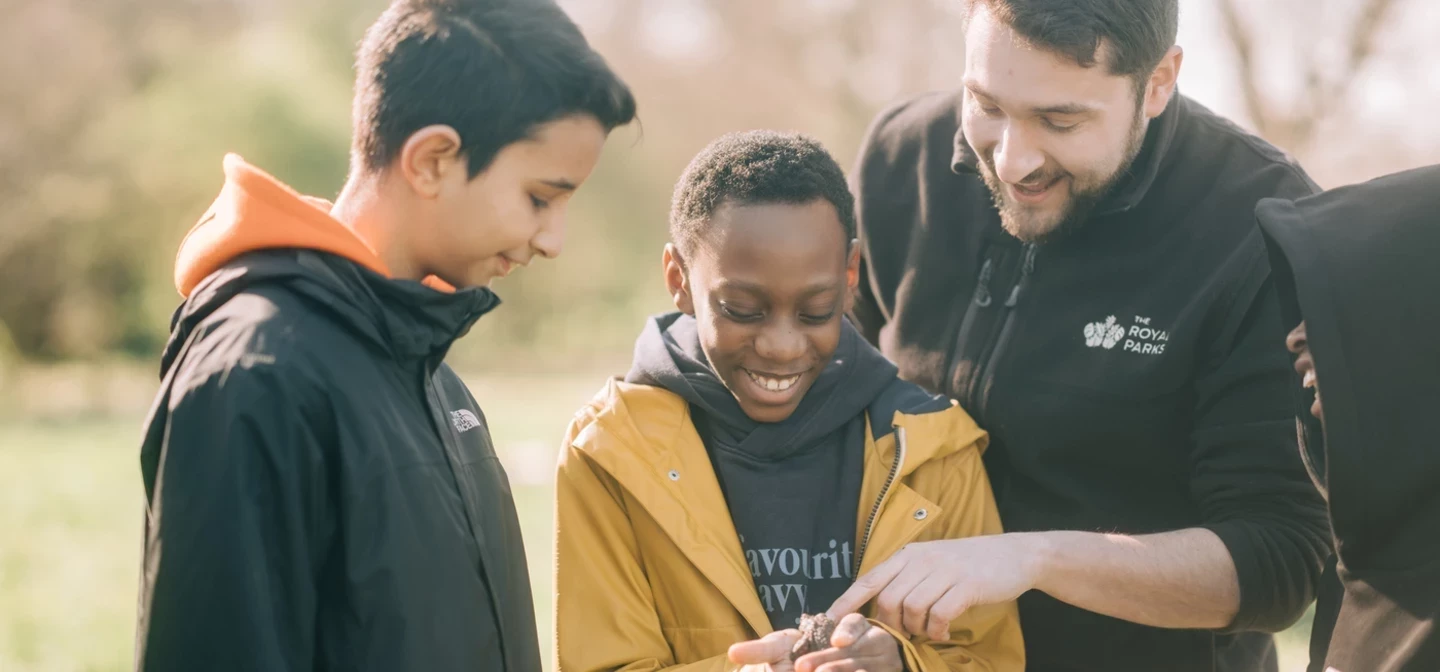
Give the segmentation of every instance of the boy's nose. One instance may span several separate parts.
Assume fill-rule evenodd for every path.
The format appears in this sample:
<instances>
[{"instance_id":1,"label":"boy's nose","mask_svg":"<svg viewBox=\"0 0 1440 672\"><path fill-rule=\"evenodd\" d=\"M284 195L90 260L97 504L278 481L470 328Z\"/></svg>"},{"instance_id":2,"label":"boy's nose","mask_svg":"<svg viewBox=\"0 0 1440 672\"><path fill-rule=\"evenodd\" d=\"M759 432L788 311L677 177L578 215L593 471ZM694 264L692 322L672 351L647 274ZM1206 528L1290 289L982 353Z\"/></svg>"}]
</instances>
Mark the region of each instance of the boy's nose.
<instances>
[{"instance_id":1,"label":"boy's nose","mask_svg":"<svg viewBox=\"0 0 1440 672\"><path fill-rule=\"evenodd\" d=\"M562 253L564 242L566 225L564 213L559 213L543 225L532 240L531 245L535 253L548 259L557 258Z\"/></svg>"},{"instance_id":2,"label":"boy's nose","mask_svg":"<svg viewBox=\"0 0 1440 672\"><path fill-rule=\"evenodd\" d=\"M792 361L800 358L804 355L806 347L806 339L801 331L788 321L782 321L772 327L764 330L757 336L755 344L756 354L767 361L779 363Z\"/></svg>"}]
</instances>

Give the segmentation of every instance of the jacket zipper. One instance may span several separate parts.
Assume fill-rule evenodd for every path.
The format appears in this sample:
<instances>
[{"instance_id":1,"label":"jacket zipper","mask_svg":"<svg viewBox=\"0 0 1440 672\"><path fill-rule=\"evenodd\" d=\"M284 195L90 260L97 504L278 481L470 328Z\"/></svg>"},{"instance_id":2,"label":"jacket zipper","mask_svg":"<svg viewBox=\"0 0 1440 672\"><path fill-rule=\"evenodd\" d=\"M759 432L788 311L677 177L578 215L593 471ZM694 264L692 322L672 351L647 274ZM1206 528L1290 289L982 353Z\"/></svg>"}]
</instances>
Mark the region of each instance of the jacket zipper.
<instances>
[{"instance_id":1,"label":"jacket zipper","mask_svg":"<svg viewBox=\"0 0 1440 672\"><path fill-rule=\"evenodd\" d=\"M858 577L864 555L866 550L881 508L902 467L906 451L905 428L895 426L896 446L895 456L891 468L878 497L867 519L864 533L857 548L852 575Z\"/></svg>"},{"instance_id":2,"label":"jacket zipper","mask_svg":"<svg viewBox=\"0 0 1440 672\"><path fill-rule=\"evenodd\" d=\"M451 446L459 443L459 436L440 403L440 395L435 380L435 372L438 368L438 362L433 368L427 363L423 370L426 408L436 429L449 469L456 492L460 499L462 512L477 553L479 575L491 597L490 610L500 637L501 656L505 655L506 640L505 636L506 626L500 606L501 597L497 587L492 582L485 566L486 560L482 542L483 536L477 528L475 516L480 509L478 502L474 501L474 496L463 480L463 460L458 453L458 448Z\"/></svg>"},{"instance_id":3,"label":"jacket zipper","mask_svg":"<svg viewBox=\"0 0 1440 672\"><path fill-rule=\"evenodd\" d=\"M464 479L463 472L463 460L454 444L458 443L459 438L440 402L440 393L434 379L434 371L427 365L422 371L425 400L424 404L429 415L447 465L451 482L460 501L465 522L483 562L483 551L480 544L482 537L478 532L474 516L480 508Z\"/></svg>"},{"instance_id":4,"label":"jacket zipper","mask_svg":"<svg viewBox=\"0 0 1440 672\"><path fill-rule=\"evenodd\" d=\"M956 359L962 355L963 346L968 340L976 322L979 310L991 306L994 301L989 289L994 269L994 257L987 257L982 266L972 298L968 303L966 311L952 343L948 361L944 370L946 378L944 387L953 391L955 397L960 391L955 377L956 367Z\"/></svg>"},{"instance_id":5,"label":"jacket zipper","mask_svg":"<svg viewBox=\"0 0 1440 672\"><path fill-rule=\"evenodd\" d=\"M974 305L982 308L990 306L992 302L992 298L989 289L989 283L993 276L993 269L994 263L992 258L987 258L982 266L975 294L973 298Z\"/></svg>"},{"instance_id":6,"label":"jacket zipper","mask_svg":"<svg viewBox=\"0 0 1440 672\"><path fill-rule=\"evenodd\" d=\"M983 415L985 408L985 399L980 398L979 393L985 382L993 376L995 364L1000 358L1011 335L1014 325L1016 308L1034 270L1035 259L1038 248L1033 242L1024 245L1024 255L1019 278L1003 305L1005 316L999 335L977 362L976 373L971 379L966 396L970 407L978 414Z\"/></svg>"}]
</instances>

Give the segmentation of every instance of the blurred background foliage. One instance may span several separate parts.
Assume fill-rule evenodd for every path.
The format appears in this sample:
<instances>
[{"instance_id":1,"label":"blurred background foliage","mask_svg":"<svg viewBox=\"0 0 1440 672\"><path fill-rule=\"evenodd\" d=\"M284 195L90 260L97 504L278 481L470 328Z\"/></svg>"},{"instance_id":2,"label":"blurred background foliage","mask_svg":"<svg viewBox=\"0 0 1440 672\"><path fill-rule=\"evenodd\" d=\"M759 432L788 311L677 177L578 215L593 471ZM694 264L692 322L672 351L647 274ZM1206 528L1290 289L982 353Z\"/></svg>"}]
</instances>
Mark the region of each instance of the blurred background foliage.
<instances>
[{"instance_id":1,"label":"blurred background foliage","mask_svg":"<svg viewBox=\"0 0 1440 672\"><path fill-rule=\"evenodd\" d=\"M346 175L352 49L384 0L4 0L0 39L0 343L8 358L47 362L119 357L151 359L163 343L177 298L169 278L175 245L221 185L220 157L232 150L307 193L332 198ZM617 132L597 173L576 202L567 254L498 286L508 305L455 352L461 366L537 366L559 370L597 360L623 360L642 317L666 307L656 274L671 183L691 155L720 132L755 127L796 129L814 134L848 165L870 119L887 104L913 93L955 87L964 64L957 0L571 0L563 3L640 97L641 124ZM1420 0L1360 0L1294 1L1183 0L1186 61L1181 87L1298 154L1323 183L1343 183L1438 156L1435 131L1403 124L1413 108L1433 101L1437 75L1425 65L1425 31L1404 30L1437 14Z\"/></svg>"},{"instance_id":2,"label":"blurred background foliage","mask_svg":"<svg viewBox=\"0 0 1440 672\"><path fill-rule=\"evenodd\" d=\"M375 0L317 0L301 3L260 0L119 0L102 4L73 0L6 0L14 4L0 33L5 65L0 82L0 251L0 338L12 357L48 361L110 357L152 358L162 345L177 298L170 279L174 248L221 184L220 157L235 151L304 192L332 198L346 177L352 49L364 28L385 3ZM902 0L881 4L738 0L726 2L616 0L572 3L571 11L640 97L642 122L615 134L602 165L575 204L567 253L560 262L529 270L499 287L508 305L455 352L462 367L523 362L557 370L601 358L622 358L643 316L666 307L656 276L671 183L691 154L723 131L759 126L795 127L821 137L848 162L870 117L890 98L953 81L961 66L955 13L930 0ZM913 45L917 33L934 38Z\"/></svg>"}]
</instances>

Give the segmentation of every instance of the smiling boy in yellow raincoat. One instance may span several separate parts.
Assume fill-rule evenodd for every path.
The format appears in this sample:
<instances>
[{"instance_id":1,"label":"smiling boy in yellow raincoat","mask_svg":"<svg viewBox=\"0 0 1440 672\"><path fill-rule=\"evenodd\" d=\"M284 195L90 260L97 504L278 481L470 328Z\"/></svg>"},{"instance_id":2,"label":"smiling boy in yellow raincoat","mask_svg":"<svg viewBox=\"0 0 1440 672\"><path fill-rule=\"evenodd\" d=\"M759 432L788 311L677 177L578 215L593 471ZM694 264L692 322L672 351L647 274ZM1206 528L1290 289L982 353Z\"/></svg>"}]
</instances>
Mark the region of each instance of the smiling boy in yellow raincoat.
<instances>
[{"instance_id":1,"label":"smiling boy in yellow raincoat","mask_svg":"<svg viewBox=\"0 0 1440 672\"><path fill-rule=\"evenodd\" d=\"M911 542L1000 533L1001 525L981 457L988 437L960 407L898 379L896 370L844 318L859 274L853 202L841 170L823 148L807 138L769 131L723 136L695 158L676 186L663 277L679 311L650 320L636 344L634 366L624 381L610 381L568 428L557 476L557 655L560 672L603 670L815 670L922 671L959 670L1018 672L1024 668L1023 644L1014 603L975 607L951 623L947 641L905 637L859 615L842 621L828 648L790 661L799 616L822 612L863 573Z\"/></svg>"}]
</instances>

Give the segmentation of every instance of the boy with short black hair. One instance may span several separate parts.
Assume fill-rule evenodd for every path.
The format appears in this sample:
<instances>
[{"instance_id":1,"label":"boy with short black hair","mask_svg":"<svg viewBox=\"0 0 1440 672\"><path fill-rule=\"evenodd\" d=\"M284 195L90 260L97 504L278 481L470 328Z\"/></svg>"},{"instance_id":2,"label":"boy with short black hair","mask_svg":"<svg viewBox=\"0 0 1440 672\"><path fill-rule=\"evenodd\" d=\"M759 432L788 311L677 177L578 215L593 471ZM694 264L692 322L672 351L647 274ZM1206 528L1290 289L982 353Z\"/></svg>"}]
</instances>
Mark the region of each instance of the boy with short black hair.
<instances>
[{"instance_id":1,"label":"boy with short black hair","mask_svg":"<svg viewBox=\"0 0 1440 672\"><path fill-rule=\"evenodd\" d=\"M610 130L633 119L634 98L559 8L550 0L397 0L369 30L358 54L351 175L335 205L307 198L234 155L225 158L226 183L215 203L181 244L174 279L183 297L162 362L164 381L148 422L140 459L148 501L136 662L139 670L502 670L532 672L541 668L527 568L512 496L490 441L484 415L458 376L442 362L451 344L499 302L486 285L535 257L559 254L567 198L590 174Z\"/></svg>"},{"instance_id":2,"label":"boy with short black hair","mask_svg":"<svg viewBox=\"0 0 1440 672\"><path fill-rule=\"evenodd\" d=\"M987 437L957 405L897 379L895 369L845 319L858 276L853 201L840 168L819 144L800 136L763 131L723 136L695 158L676 186L663 265L665 283L679 311L652 319L636 343L634 367L624 381L611 381L570 425L557 476L557 648L560 670L657 669L680 664L718 670L737 664L790 670L800 617L825 611L858 575L912 541L998 533L1001 527L981 459ZM875 672L898 670L1023 670L1023 647L1015 605L976 606L953 624L948 642L905 637L856 615L844 619L822 650L804 652L792 665L802 672L836 661Z\"/></svg>"}]
</instances>

